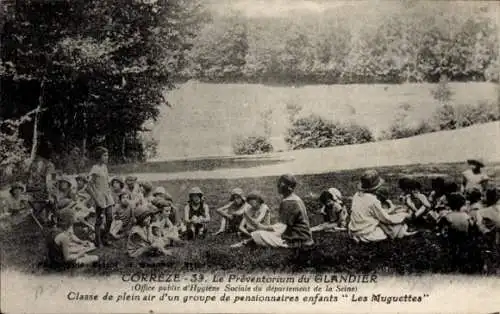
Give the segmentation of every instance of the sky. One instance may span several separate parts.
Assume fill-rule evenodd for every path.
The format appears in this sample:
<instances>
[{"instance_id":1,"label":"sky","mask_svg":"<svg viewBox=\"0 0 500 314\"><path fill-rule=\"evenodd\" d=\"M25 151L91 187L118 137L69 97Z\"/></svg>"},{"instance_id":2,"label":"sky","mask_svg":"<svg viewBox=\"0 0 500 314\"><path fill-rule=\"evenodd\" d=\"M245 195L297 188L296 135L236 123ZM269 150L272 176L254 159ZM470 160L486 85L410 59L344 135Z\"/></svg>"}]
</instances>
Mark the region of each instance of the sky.
<instances>
[{"instance_id":1,"label":"sky","mask_svg":"<svg viewBox=\"0 0 500 314\"><path fill-rule=\"evenodd\" d=\"M301 0L218 0L212 0L210 3L210 7L217 12L223 14L230 13L235 11L250 17L257 16L268 16L268 17L289 15L295 12L321 13L329 9L338 7L355 6L362 4L362 2L354 1L323 1Z\"/></svg>"},{"instance_id":2,"label":"sky","mask_svg":"<svg viewBox=\"0 0 500 314\"><path fill-rule=\"evenodd\" d=\"M353 0L349 1L343 0L205 0L209 8L215 12L224 15L230 14L236 12L248 17L265 17L296 16L297 13L309 14L322 13L328 10L334 12L336 11L331 9L338 9L338 13L343 15L362 12L367 13L376 11L382 13L397 9L404 1L388 0ZM463 9L468 10L474 7L481 6L488 4L493 8L490 12L493 16L499 16L500 8L500 1L451 1L446 0L438 1L431 1L425 0L421 1L415 0L415 2L426 3L429 10L433 10L434 5L441 5L448 6L450 11Z\"/></svg>"}]
</instances>

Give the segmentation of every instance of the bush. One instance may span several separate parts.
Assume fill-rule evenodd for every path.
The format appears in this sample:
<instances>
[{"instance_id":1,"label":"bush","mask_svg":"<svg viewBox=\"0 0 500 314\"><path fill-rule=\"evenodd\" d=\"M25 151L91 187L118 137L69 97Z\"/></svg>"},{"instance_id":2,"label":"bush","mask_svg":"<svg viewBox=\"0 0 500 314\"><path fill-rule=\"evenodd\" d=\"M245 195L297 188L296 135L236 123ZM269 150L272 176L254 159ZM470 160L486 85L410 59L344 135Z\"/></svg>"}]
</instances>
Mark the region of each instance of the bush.
<instances>
[{"instance_id":1,"label":"bush","mask_svg":"<svg viewBox=\"0 0 500 314\"><path fill-rule=\"evenodd\" d=\"M238 137L233 144L233 152L237 155L247 155L256 154L269 153L273 151L273 147L268 138L263 136L250 136L246 137Z\"/></svg>"},{"instance_id":2,"label":"bush","mask_svg":"<svg viewBox=\"0 0 500 314\"><path fill-rule=\"evenodd\" d=\"M399 124L401 123L395 123L387 130L383 133L380 139L382 140L397 139L405 138L419 135L436 131L435 127L426 121L422 121L418 124L413 126L409 125Z\"/></svg>"},{"instance_id":3,"label":"bush","mask_svg":"<svg viewBox=\"0 0 500 314\"><path fill-rule=\"evenodd\" d=\"M369 129L363 126L353 123L344 124L327 120L317 115L309 115L311 116L296 119L288 130L284 140L292 150L307 148L317 148L337 146L370 142L374 141L373 136Z\"/></svg>"},{"instance_id":4,"label":"bush","mask_svg":"<svg viewBox=\"0 0 500 314\"><path fill-rule=\"evenodd\" d=\"M436 130L452 130L458 128L457 116L455 108L452 105L446 104L437 108L433 113L431 117L431 123L436 126Z\"/></svg>"},{"instance_id":5,"label":"bush","mask_svg":"<svg viewBox=\"0 0 500 314\"><path fill-rule=\"evenodd\" d=\"M437 131L450 130L466 127L476 124L491 122L500 120L500 109L498 105L482 102L475 106L471 105L464 105L454 106L446 104L441 106L436 109L428 121L421 121L415 125L411 125L411 119L406 119L408 115L399 115L394 121L390 128L383 133L380 139L399 139Z\"/></svg>"},{"instance_id":6,"label":"bush","mask_svg":"<svg viewBox=\"0 0 500 314\"><path fill-rule=\"evenodd\" d=\"M482 102L475 106L471 105L461 105L454 107L450 105L444 105L438 108L434 113L431 119L437 130L449 130L466 127L476 124L491 122L500 120L500 113L498 105Z\"/></svg>"}]
</instances>

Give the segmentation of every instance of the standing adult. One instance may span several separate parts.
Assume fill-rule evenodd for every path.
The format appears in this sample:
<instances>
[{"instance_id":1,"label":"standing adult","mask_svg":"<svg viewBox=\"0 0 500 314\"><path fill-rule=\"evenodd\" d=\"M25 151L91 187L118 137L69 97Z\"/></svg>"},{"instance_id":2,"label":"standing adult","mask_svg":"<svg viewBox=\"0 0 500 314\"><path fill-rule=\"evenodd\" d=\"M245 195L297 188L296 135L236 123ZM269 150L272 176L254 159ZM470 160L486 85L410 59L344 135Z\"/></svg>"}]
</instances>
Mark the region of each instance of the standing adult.
<instances>
[{"instance_id":1,"label":"standing adult","mask_svg":"<svg viewBox=\"0 0 500 314\"><path fill-rule=\"evenodd\" d=\"M401 212L390 214L384 210L380 201L376 195L377 190L383 186L384 182L376 170L367 170L361 177L358 190L353 197L352 202L350 221L348 227L350 237L357 242L374 242L384 240L388 238L400 238L415 233L409 232L404 220L411 217L411 213L405 212Z\"/></svg>"},{"instance_id":2,"label":"standing adult","mask_svg":"<svg viewBox=\"0 0 500 314\"><path fill-rule=\"evenodd\" d=\"M90 171L89 192L93 198L96 206L95 239L96 247L100 247L103 244L108 245L108 239L112 221L112 206L115 205L109 184L109 177L107 165L109 158L109 154L107 149L103 147L98 147L95 151L96 162L92 167ZM103 220L103 214L105 217L105 224L104 235L101 234L101 227Z\"/></svg>"}]
</instances>

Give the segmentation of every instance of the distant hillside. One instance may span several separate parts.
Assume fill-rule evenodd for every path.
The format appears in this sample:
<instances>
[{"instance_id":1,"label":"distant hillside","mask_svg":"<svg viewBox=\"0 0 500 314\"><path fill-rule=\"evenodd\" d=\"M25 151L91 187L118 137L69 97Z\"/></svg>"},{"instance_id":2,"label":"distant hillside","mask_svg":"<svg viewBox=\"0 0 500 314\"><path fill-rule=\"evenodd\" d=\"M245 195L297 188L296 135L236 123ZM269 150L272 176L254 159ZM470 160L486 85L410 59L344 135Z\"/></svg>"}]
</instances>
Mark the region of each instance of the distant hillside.
<instances>
[{"instance_id":1,"label":"distant hillside","mask_svg":"<svg viewBox=\"0 0 500 314\"><path fill-rule=\"evenodd\" d=\"M368 126L376 136L388 128L401 105L411 105L410 115L417 122L429 116L438 105L430 93L437 86L433 84L373 85L313 85L293 87L289 86L274 86L255 84L208 84L191 81L180 86L166 95L173 108L163 107L158 121L154 127L153 135L159 142L159 160L178 157L217 156L232 155L231 143L239 135L260 134L264 132L262 113L272 109L271 122L273 143L276 150L286 149L282 138L289 124L286 105L297 105L303 108L301 114L317 113L331 120L352 121ZM450 83L454 104L473 104L495 101L497 96L494 83Z\"/></svg>"}]
</instances>

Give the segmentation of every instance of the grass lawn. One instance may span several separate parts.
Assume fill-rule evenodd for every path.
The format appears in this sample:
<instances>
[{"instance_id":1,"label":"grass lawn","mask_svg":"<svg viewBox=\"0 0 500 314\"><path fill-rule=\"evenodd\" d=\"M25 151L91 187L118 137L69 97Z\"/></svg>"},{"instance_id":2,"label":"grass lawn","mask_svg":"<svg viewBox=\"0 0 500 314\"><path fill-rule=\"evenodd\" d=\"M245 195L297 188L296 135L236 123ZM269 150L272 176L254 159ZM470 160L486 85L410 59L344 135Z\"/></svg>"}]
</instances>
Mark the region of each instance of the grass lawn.
<instances>
[{"instance_id":1,"label":"grass lawn","mask_svg":"<svg viewBox=\"0 0 500 314\"><path fill-rule=\"evenodd\" d=\"M255 167L260 166L276 164L282 162L282 159L274 157L264 158L260 156L256 157L243 157L235 156L230 158L216 157L211 157L162 161L156 161L141 163L137 163L123 164L110 166L110 172L123 174L130 173L135 173L139 172L144 173L169 173L189 171L207 171L219 169L238 169Z\"/></svg>"},{"instance_id":2,"label":"grass lawn","mask_svg":"<svg viewBox=\"0 0 500 314\"><path fill-rule=\"evenodd\" d=\"M239 240L236 235L209 237L189 243L183 247L175 248L175 256L140 260L133 261L125 255L125 240L116 242L111 246L96 252L102 258L99 266L77 270L68 270L69 274L74 272L98 275L136 271L139 268L179 271L228 270L292 272L297 271L338 272L376 272L382 274L405 274L440 273L452 271L447 247L445 247L433 232L423 232L413 237L367 245L355 244L343 233L315 233L316 246L307 250L275 250L251 247L232 249L228 246ZM25 272L44 273L51 272L43 266L44 254L44 246L41 234L33 221L27 220L12 232L0 231L1 261L2 267L11 267ZM212 209L221 205L228 199L229 189L238 186L246 191L257 188L262 191L274 213L279 200L275 190L276 177L264 177L227 180L191 180L159 182L182 204L186 198L186 190L195 185L199 185L206 192L206 200ZM311 191L318 193L324 188L336 186L348 197L354 193L362 169L323 174L299 176L298 195L302 196L309 209L316 209L317 205L309 195ZM444 173L458 179L463 165L451 164L438 165L416 165L409 167L388 167L378 169L389 185L393 199L398 193L395 183L402 173L419 176L424 186L428 187L433 174ZM464 260L458 270L462 272L479 272L482 266L482 259L471 249L469 256ZM213 232L218 228L220 218L214 215L208 229ZM490 266L490 272L500 269L500 262L497 258ZM318 223L318 217L311 214L312 225Z\"/></svg>"}]
</instances>

